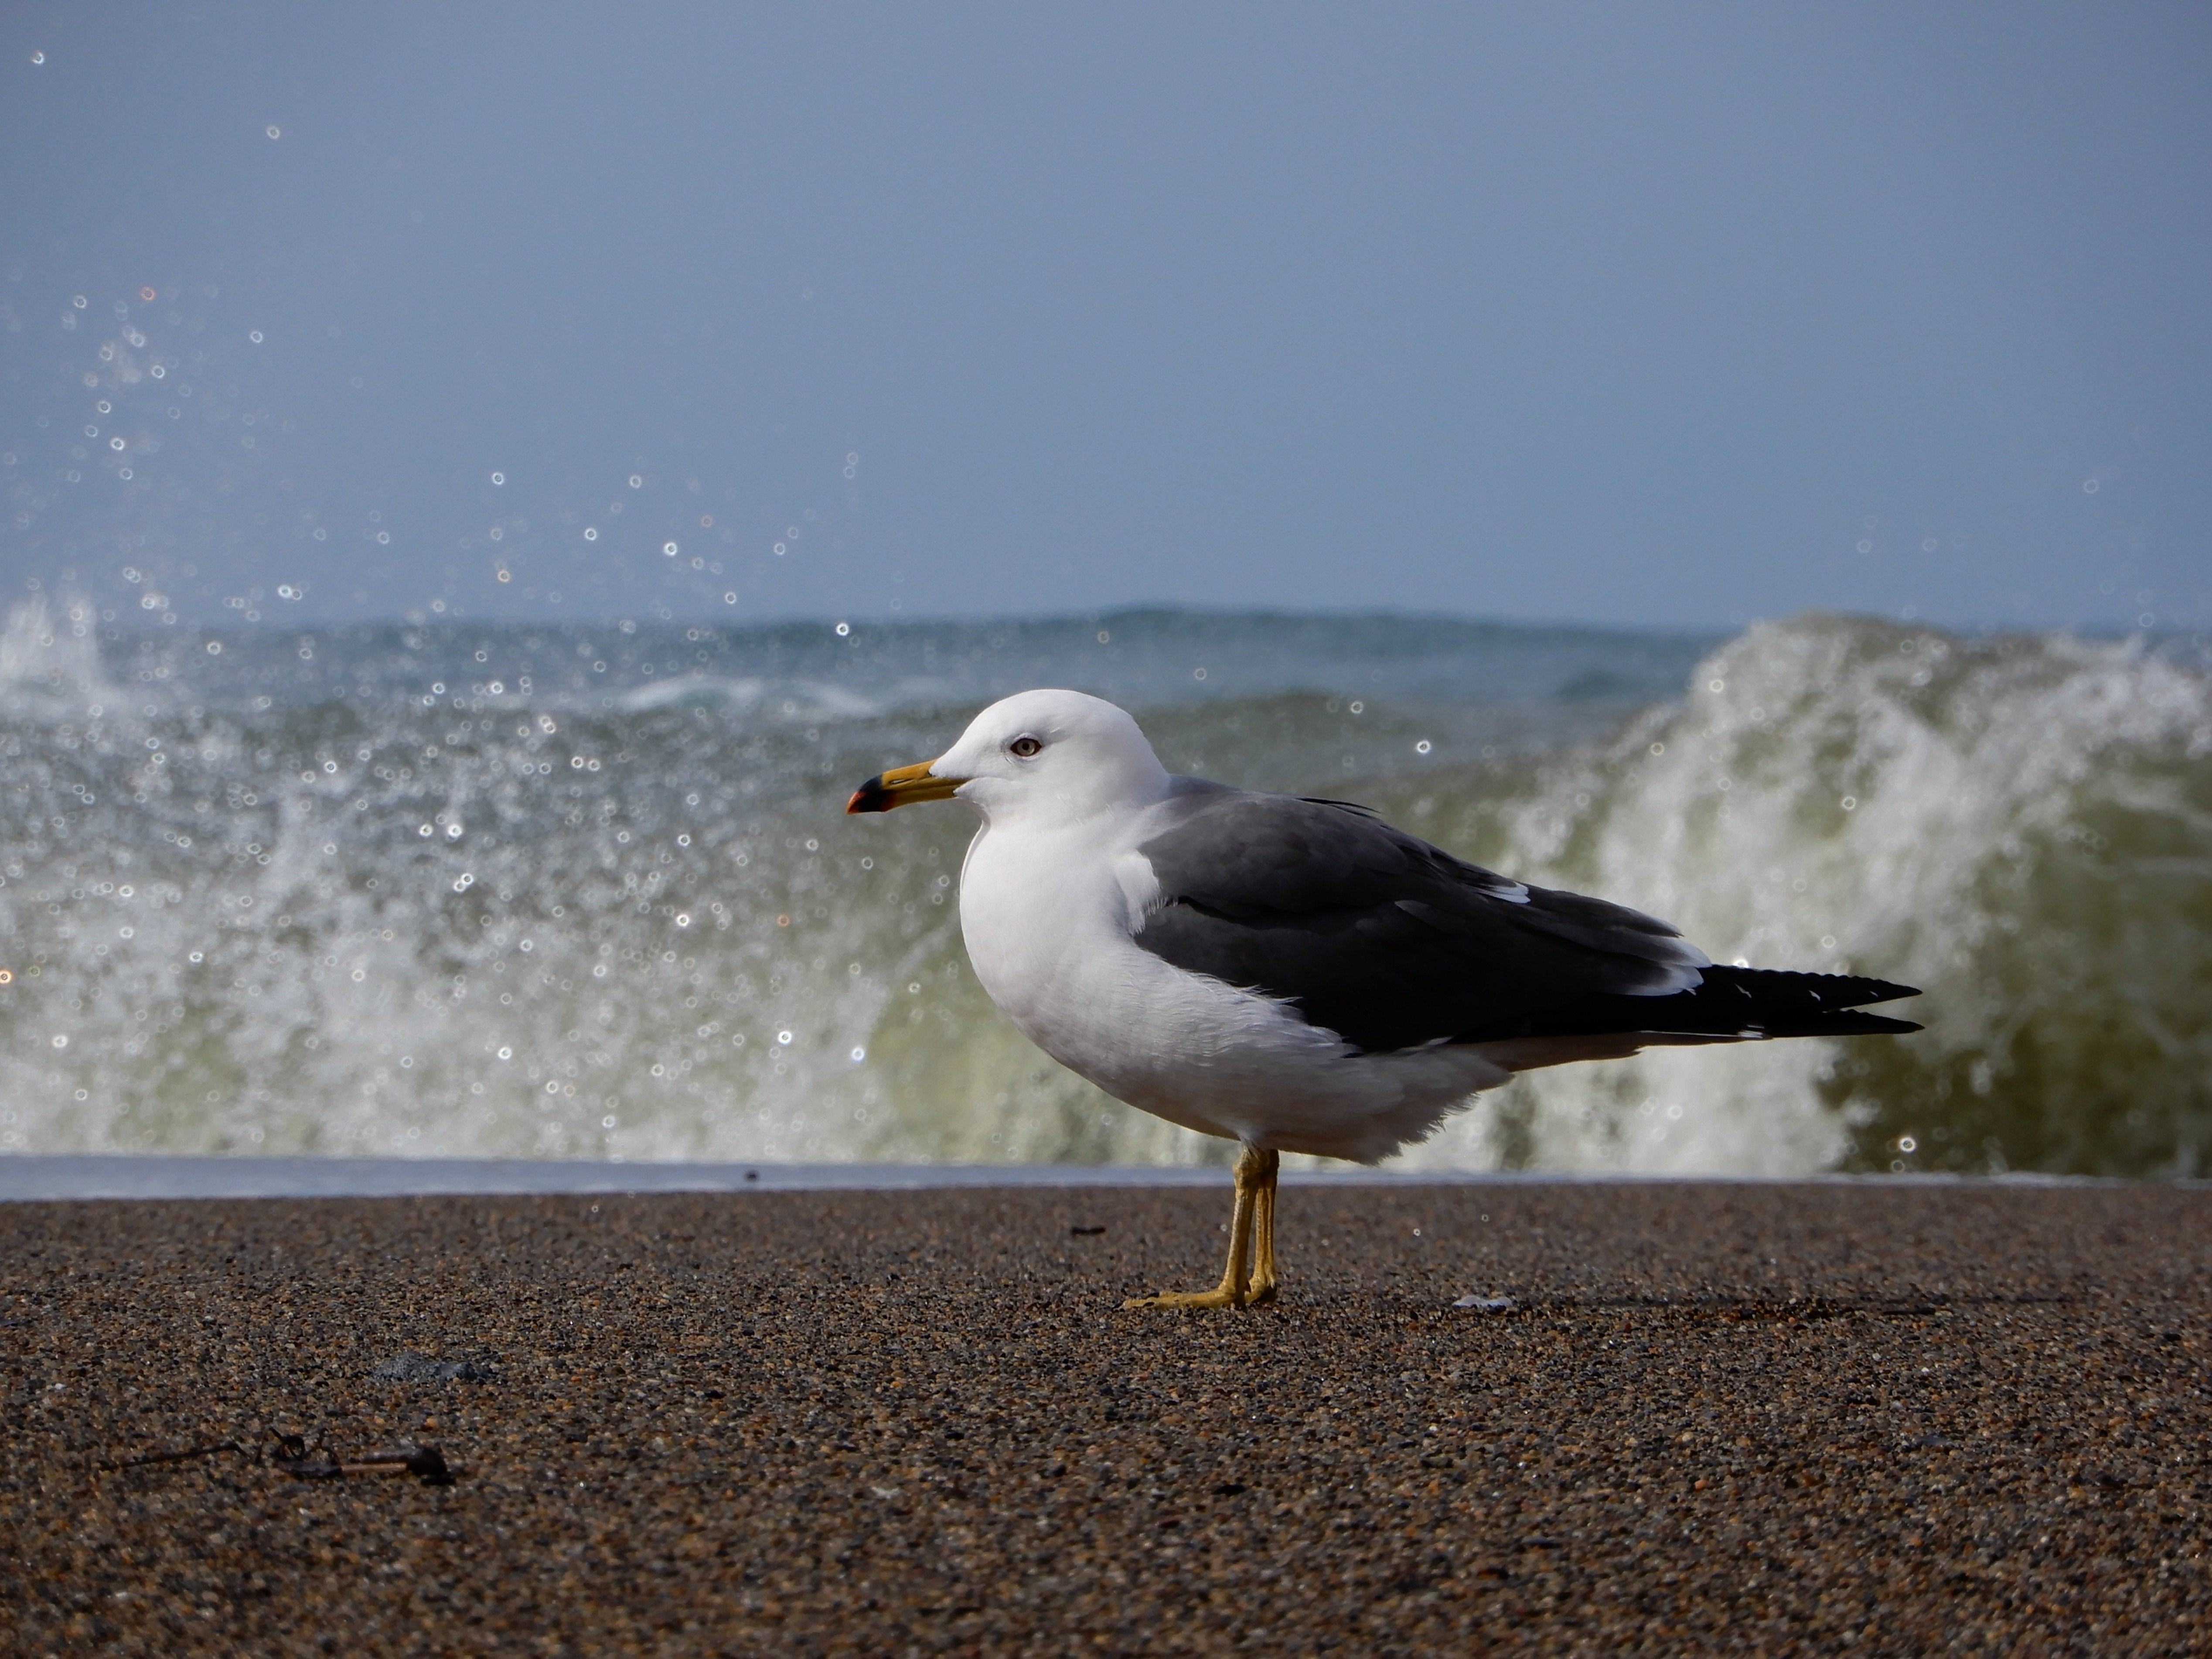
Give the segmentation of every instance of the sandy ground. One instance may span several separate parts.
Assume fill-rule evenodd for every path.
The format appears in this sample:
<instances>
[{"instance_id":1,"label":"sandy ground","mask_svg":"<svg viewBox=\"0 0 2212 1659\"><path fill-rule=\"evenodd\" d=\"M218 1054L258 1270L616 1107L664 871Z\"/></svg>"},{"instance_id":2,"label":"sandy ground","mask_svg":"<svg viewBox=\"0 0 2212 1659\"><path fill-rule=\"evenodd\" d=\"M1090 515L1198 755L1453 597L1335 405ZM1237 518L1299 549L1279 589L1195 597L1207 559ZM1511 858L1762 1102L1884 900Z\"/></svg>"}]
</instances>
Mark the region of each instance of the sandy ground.
<instances>
[{"instance_id":1,"label":"sandy ground","mask_svg":"<svg viewBox=\"0 0 2212 1659\"><path fill-rule=\"evenodd\" d=\"M0 1206L0 1648L33 1653L1463 1653L1486 1645L1553 1651L2175 1652L2212 1650L2212 1191L2146 1187L1514 1185L1284 1190L1285 1300L1243 1314L1122 1313L1124 1293L1212 1280L1226 1191L1047 1190L40 1204ZM363 1456L434 1443L452 1484ZM1501 1311L1453 1309L1469 1292L1513 1298Z\"/></svg>"}]
</instances>

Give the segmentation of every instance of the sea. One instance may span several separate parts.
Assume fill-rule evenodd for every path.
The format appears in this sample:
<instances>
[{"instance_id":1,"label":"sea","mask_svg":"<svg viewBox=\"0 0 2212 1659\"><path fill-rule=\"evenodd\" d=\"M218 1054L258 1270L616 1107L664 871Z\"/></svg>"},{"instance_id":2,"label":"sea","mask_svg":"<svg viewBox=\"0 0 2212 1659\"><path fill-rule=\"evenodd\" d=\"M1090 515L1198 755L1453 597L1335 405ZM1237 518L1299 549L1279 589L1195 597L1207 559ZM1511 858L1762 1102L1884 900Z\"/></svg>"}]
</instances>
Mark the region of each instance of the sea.
<instances>
[{"instance_id":1,"label":"sea","mask_svg":"<svg viewBox=\"0 0 2212 1659\"><path fill-rule=\"evenodd\" d=\"M964 960L956 893L972 816L957 802L855 819L842 808L861 779L942 750L986 702L1030 685L1074 686L1129 707L1170 767L1242 785L1356 800L1460 854L1528 880L1596 893L1669 919L1719 961L1874 975L1919 986L1917 1036L1674 1050L1528 1074L1474 1102L1392 1168L1657 1176L1937 1172L2197 1177L2212 1165L2212 659L2203 637L1962 632L1820 614L1711 634L1527 626L1429 617L1139 610L1030 620L698 625L665 621L128 629L67 592L15 602L0 629L0 1152L901 1166L1219 1164L1232 1150L1125 1108L1044 1057L994 1012Z\"/></svg>"}]
</instances>

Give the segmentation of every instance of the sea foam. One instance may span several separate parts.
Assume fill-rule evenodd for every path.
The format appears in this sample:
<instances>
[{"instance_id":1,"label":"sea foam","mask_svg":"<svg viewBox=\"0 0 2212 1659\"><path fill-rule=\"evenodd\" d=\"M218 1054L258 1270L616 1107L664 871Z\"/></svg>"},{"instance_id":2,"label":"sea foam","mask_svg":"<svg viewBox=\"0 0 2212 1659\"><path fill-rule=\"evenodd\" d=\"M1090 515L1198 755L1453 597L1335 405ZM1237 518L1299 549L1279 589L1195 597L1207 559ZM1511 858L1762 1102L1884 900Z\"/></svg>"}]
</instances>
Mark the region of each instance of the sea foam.
<instances>
[{"instance_id":1,"label":"sea foam","mask_svg":"<svg viewBox=\"0 0 2212 1659\"><path fill-rule=\"evenodd\" d=\"M1076 684L1136 708L1171 765L1243 783L1367 799L1407 828L1522 878L1599 892L1671 919L1719 959L1873 973L1924 986L1917 1037L1677 1051L1529 1076L1475 1105L1401 1160L1411 1166L1781 1174L1836 1168L2201 1172L2212 1119L2212 708L2199 661L2178 646L2026 635L1972 640L1849 618L1765 623L1729 641L1400 619L1125 614L1053 623L907 624L903 629L471 628L125 634L70 599L18 606L0 632L0 1149L659 1159L1186 1164L1226 1152L1108 1100L1015 1035L975 988L957 939L956 881L971 820L957 805L849 821L839 809L859 778L941 748L981 701L1029 684Z\"/></svg>"}]
</instances>

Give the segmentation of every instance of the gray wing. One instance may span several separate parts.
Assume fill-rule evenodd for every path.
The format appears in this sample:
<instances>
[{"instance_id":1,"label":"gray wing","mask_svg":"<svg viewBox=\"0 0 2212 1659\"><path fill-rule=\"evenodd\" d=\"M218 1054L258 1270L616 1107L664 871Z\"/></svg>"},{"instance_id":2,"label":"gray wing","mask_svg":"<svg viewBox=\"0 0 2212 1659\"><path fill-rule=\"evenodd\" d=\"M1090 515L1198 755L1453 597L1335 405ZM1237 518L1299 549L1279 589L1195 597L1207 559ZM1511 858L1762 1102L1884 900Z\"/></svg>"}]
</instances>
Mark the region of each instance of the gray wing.
<instances>
[{"instance_id":1,"label":"gray wing","mask_svg":"<svg viewBox=\"0 0 2212 1659\"><path fill-rule=\"evenodd\" d=\"M1638 912L1580 895L1526 885L1457 859L1348 804L1224 789L1200 789L1180 799L1175 821L1141 846L1162 890L1135 942L1176 966L1282 999L1361 1051L1397 1050L1436 1042L1623 1032L1775 1036L1914 1028L1842 1009L1911 992L1876 981L1716 968L1669 925Z\"/></svg>"}]
</instances>

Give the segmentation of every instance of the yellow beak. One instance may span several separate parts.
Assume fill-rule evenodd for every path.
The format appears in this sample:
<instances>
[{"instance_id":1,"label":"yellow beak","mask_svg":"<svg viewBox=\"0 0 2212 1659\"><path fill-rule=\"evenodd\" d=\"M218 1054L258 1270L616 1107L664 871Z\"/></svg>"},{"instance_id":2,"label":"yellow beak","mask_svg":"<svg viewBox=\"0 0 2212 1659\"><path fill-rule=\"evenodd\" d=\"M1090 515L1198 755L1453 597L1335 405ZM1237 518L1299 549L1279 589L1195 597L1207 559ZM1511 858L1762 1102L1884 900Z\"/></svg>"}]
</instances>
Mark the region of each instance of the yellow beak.
<instances>
[{"instance_id":1,"label":"yellow beak","mask_svg":"<svg viewBox=\"0 0 2212 1659\"><path fill-rule=\"evenodd\" d=\"M936 763L927 762L889 770L864 782L851 796L846 810L848 814L888 811L901 805L920 802L951 799L967 779L932 775L930 768Z\"/></svg>"}]
</instances>

